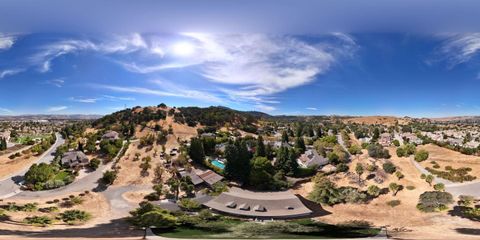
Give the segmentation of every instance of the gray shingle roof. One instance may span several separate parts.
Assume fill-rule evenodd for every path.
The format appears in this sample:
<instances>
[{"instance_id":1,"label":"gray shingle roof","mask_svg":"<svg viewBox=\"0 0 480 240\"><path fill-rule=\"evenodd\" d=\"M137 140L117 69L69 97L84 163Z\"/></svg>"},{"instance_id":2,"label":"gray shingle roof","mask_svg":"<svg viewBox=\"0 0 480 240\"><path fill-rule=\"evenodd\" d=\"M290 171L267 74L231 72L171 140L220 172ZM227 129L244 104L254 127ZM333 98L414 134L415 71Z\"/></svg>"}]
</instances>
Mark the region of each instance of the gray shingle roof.
<instances>
[{"instance_id":1,"label":"gray shingle roof","mask_svg":"<svg viewBox=\"0 0 480 240\"><path fill-rule=\"evenodd\" d=\"M239 216L249 217L270 218L287 218L300 217L309 215L313 212L305 206L300 200L299 198L289 191L275 192L254 192L234 187L228 192L224 192L215 198L203 204L204 205L217 211Z\"/></svg>"}]
</instances>

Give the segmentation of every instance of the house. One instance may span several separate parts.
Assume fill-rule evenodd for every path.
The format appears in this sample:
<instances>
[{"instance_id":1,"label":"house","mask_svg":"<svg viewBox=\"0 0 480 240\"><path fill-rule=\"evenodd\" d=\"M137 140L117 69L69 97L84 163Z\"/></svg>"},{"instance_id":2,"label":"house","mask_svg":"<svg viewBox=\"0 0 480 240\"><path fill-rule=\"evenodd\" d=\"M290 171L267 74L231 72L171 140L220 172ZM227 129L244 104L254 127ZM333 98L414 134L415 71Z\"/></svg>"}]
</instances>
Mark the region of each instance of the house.
<instances>
[{"instance_id":1,"label":"house","mask_svg":"<svg viewBox=\"0 0 480 240\"><path fill-rule=\"evenodd\" d=\"M379 144L385 147L390 145L392 142L392 137L390 133L384 133L380 134L380 137L378 141Z\"/></svg>"},{"instance_id":2,"label":"house","mask_svg":"<svg viewBox=\"0 0 480 240\"><path fill-rule=\"evenodd\" d=\"M183 170L185 171L180 171L179 173L181 177L190 177L191 180L194 185L196 186L203 183L204 182L193 170L189 171L187 171Z\"/></svg>"},{"instance_id":3,"label":"house","mask_svg":"<svg viewBox=\"0 0 480 240\"><path fill-rule=\"evenodd\" d=\"M107 140L112 141L119 139L119 134L115 131L107 131L102 137L103 140Z\"/></svg>"},{"instance_id":4,"label":"house","mask_svg":"<svg viewBox=\"0 0 480 240\"><path fill-rule=\"evenodd\" d=\"M408 139L409 142L412 143L416 144L418 145L423 143L423 140L417 137L415 134L411 133L404 133L402 136L403 138Z\"/></svg>"},{"instance_id":5,"label":"house","mask_svg":"<svg viewBox=\"0 0 480 240\"><path fill-rule=\"evenodd\" d=\"M313 150L308 150L297 159L298 165L304 168L305 168L317 166L318 167L328 164L328 159L319 155L316 150L311 149Z\"/></svg>"},{"instance_id":6,"label":"house","mask_svg":"<svg viewBox=\"0 0 480 240\"><path fill-rule=\"evenodd\" d=\"M206 137L209 138L207 137L214 138L216 137L216 134L214 133L203 133L202 132L201 137Z\"/></svg>"},{"instance_id":7,"label":"house","mask_svg":"<svg viewBox=\"0 0 480 240\"><path fill-rule=\"evenodd\" d=\"M199 175L198 175L205 183L211 187L213 185L218 182L222 180L223 178L222 176L216 173L211 170L208 170L203 173Z\"/></svg>"},{"instance_id":8,"label":"house","mask_svg":"<svg viewBox=\"0 0 480 240\"><path fill-rule=\"evenodd\" d=\"M72 168L83 167L89 164L89 162L88 158L83 152L79 151L71 151L64 153L61 160L61 164L65 167Z\"/></svg>"},{"instance_id":9,"label":"house","mask_svg":"<svg viewBox=\"0 0 480 240\"><path fill-rule=\"evenodd\" d=\"M302 201L293 193L291 191L271 192L253 192L235 187L231 187L229 191L221 193L220 195L202 204L213 210L234 216L251 218L268 219L281 219L305 217L313 213L312 211L304 205Z\"/></svg>"},{"instance_id":10,"label":"house","mask_svg":"<svg viewBox=\"0 0 480 240\"><path fill-rule=\"evenodd\" d=\"M362 143L370 143L370 142L372 138L370 137L365 137L357 139Z\"/></svg>"}]
</instances>

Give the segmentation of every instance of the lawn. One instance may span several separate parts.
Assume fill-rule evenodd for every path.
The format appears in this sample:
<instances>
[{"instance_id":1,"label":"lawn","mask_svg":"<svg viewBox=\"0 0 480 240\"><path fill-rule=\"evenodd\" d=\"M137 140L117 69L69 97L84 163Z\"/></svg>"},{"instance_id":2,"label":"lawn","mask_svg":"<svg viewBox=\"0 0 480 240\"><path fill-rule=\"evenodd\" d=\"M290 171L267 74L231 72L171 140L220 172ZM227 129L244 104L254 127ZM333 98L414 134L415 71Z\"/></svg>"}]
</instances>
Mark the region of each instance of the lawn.
<instances>
[{"instance_id":1,"label":"lawn","mask_svg":"<svg viewBox=\"0 0 480 240\"><path fill-rule=\"evenodd\" d=\"M303 239L348 238L358 238L376 236L380 230L376 228L371 228L331 225L320 223L314 223L309 220L304 220L300 221L294 221L288 223L297 223L302 227L310 227L309 231L292 226L288 227L275 225L283 222L266 223L266 224L247 222L223 222L229 226L227 229L215 231L207 227L201 228L190 226L180 226L173 229L153 229L153 232L157 235L170 238L185 238L196 239L200 238L211 239ZM243 229L241 225L244 225Z\"/></svg>"}]
</instances>

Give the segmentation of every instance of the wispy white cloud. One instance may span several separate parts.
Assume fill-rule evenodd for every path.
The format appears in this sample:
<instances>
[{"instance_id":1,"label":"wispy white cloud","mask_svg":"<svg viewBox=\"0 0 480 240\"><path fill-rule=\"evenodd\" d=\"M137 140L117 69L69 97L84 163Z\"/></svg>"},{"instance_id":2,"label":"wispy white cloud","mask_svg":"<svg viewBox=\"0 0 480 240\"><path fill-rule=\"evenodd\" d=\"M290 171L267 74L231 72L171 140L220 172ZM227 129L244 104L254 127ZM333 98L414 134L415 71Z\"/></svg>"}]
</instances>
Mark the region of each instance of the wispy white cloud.
<instances>
[{"instance_id":1,"label":"wispy white cloud","mask_svg":"<svg viewBox=\"0 0 480 240\"><path fill-rule=\"evenodd\" d=\"M108 95L102 95L103 98L110 101L135 101L136 99L132 97L120 97Z\"/></svg>"},{"instance_id":2,"label":"wispy white cloud","mask_svg":"<svg viewBox=\"0 0 480 240\"><path fill-rule=\"evenodd\" d=\"M64 78L55 78L57 79L52 79L45 81L45 85L46 84L52 85L59 88L63 87L63 86L65 82Z\"/></svg>"},{"instance_id":3,"label":"wispy white cloud","mask_svg":"<svg viewBox=\"0 0 480 240\"><path fill-rule=\"evenodd\" d=\"M6 50L10 48L14 45L15 41L15 37L14 36L2 34L0 32L0 50Z\"/></svg>"},{"instance_id":4,"label":"wispy white cloud","mask_svg":"<svg viewBox=\"0 0 480 240\"><path fill-rule=\"evenodd\" d=\"M75 102L84 103L95 103L100 99L94 98L81 98L71 97L70 100Z\"/></svg>"},{"instance_id":5,"label":"wispy white cloud","mask_svg":"<svg viewBox=\"0 0 480 240\"><path fill-rule=\"evenodd\" d=\"M263 104L258 103L260 104L255 104L254 107L256 110L267 112L271 112L275 110L276 110L276 108L272 106Z\"/></svg>"},{"instance_id":6,"label":"wispy white cloud","mask_svg":"<svg viewBox=\"0 0 480 240\"><path fill-rule=\"evenodd\" d=\"M0 113L10 114L14 112L13 111L9 109L0 107Z\"/></svg>"},{"instance_id":7,"label":"wispy white cloud","mask_svg":"<svg viewBox=\"0 0 480 240\"><path fill-rule=\"evenodd\" d=\"M47 112L58 112L68 109L68 107L66 106L51 106L53 107L49 107L47 110Z\"/></svg>"},{"instance_id":8,"label":"wispy white cloud","mask_svg":"<svg viewBox=\"0 0 480 240\"><path fill-rule=\"evenodd\" d=\"M480 52L480 33L468 33L466 34L443 34L439 36L445 39L444 40L441 45L437 54L439 54L439 58L448 62L451 67L468 61Z\"/></svg>"},{"instance_id":9,"label":"wispy white cloud","mask_svg":"<svg viewBox=\"0 0 480 240\"><path fill-rule=\"evenodd\" d=\"M317 111L318 109L314 107L308 107L305 109L313 111Z\"/></svg>"},{"instance_id":10,"label":"wispy white cloud","mask_svg":"<svg viewBox=\"0 0 480 240\"><path fill-rule=\"evenodd\" d=\"M162 83L162 89L154 89L150 88L129 86L129 87L122 86L108 85L94 84L90 86L101 89L105 89L117 92L132 93L139 94L160 96L167 97L174 97L194 99L205 101L219 103L223 100L215 96L206 92L201 92L201 91L179 88L173 84L167 83ZM160 83L156 79L151 83ZM165 86L169 86L168 88Z\"/></svg>"},{"instance_id":11,"label":"wispy white cloud","mask_svg":"<svg viewBox=\"0 0 480 240\"><path fill-rule=\"evenodd\" d=\"M15 69L8 69L0 71L0 79L5 77L17 74L22 72L26 70L25 69L17 68Z\"/></svg>"}]
</instances>

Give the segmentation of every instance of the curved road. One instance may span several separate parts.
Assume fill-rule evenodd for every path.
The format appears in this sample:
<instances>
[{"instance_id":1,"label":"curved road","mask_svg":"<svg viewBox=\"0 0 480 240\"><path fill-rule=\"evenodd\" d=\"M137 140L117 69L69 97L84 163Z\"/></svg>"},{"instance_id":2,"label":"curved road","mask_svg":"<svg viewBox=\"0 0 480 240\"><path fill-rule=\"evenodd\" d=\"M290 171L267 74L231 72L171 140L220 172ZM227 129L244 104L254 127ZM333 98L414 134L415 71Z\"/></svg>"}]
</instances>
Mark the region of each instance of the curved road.
<instances>
[{"instance_id":1,"label":"curved road","mask_svg":"<svg viewBox=\"0 0 480 240\"><path fill-rule=\"evenodd\" d=\"M65 143L65 141L62 136L58 133L56 133L56 142L44 153L34 162L28 166L21 170L15 173L0 180L0 199L10 197L17 194L21 192L19 183L23 181L23 177L30 167L32 165L35 163L50 163L54 158L54 153L59 146Z\"/></svg>"}]
</instances>

